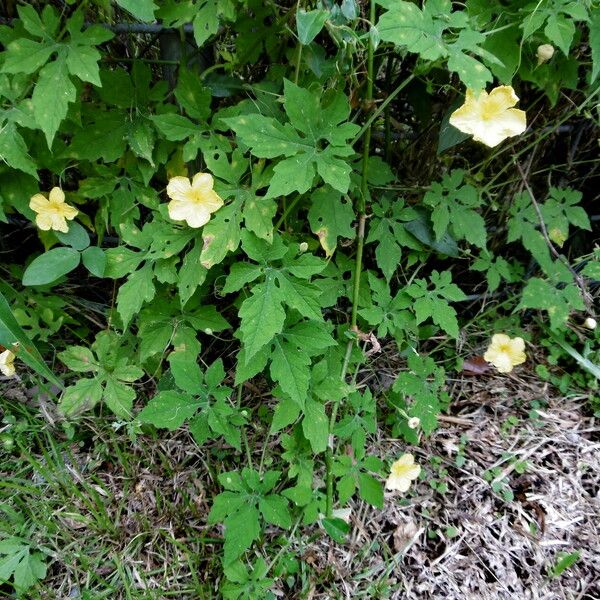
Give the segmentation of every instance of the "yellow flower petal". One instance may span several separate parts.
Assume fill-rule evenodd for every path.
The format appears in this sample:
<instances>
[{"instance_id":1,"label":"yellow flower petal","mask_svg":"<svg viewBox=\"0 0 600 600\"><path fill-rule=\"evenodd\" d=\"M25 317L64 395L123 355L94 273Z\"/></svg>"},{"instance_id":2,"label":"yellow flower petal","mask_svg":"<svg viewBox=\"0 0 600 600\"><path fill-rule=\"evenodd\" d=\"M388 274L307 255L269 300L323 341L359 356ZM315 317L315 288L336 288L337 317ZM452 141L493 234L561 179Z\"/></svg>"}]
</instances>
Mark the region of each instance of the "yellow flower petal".
<instances>
[{"instance_id":1,"label":"yellow flower petal","mask_svg":"<svg viewBox=\"0 0 600 600\"><path fill-rule=\"evenodd\" d=\"M53 187L49 194L49 198L50 202L57 204L61 204L65 202L65 195L62 189L58 187Z\"/></svg>"},{"instance_id":2,"label":"yellow flower petal","mask_svg":"<svg viewBox=\"0 0 600 600\"><path fill-rule=\"evenodd\" d=\"M526 115L524 111L512 108L519 100L511 86L499 86L489 93L482 91L477 97L471 90L467 90L465 102L460 108L453 112L450 118L450 124L467 134L472 135L474 139L491 147L496 146L506 138L515 136L524 132L526 128Z\"/></svg>"},{"instance_id":3,"label":"yellow flower petal","mask_svg":"<svg viewBox=\"0 0 600 600\"><path fill-rule=\"evenodd\" d=\"M195 228L201 227L207 223L210 219L210 212L201 206L197 206L192 202L182 202L174 200L168 204L168 214L171 219L177 221L185 221L190 227Z\"/></svg>"},{"instance_id":4,"label":"yellow flower petal","mask_svg":"<svg viewBox=\"0 0 600 600\"><path fill-rule=\"evenodd\" d=\"M55 213L50 214L51 222L51 230L58 231L64 233L68 233L68 226L66 220L62 214Z\"/></svg>"},{"instance_id":5,"label":"yellow flower petal","mask_svg":"<svg viewBox=\"0 0 600 600\"><path fill-rule=\"evenodd\" d=\"M210 191L212 191L214 184L213 176L208 173L204 173L200 172L193 176L192 185L193 189L203 193Z\"/></svg>"},{"instance_id":6,"label":"yellow flower petal","mask_svg":"<svg viewBox=\"0 0 600 600\"><path fill-rule=\"evenodd\" d=\"M500 373L510 373L515 366L526 362L525 343L523 339L519 337L512 339L507 334L494 334L490 344L483 357L486 361L495 366Z\"/></svg>"},{"instance_id":7,"label":"yellow flower petal","mask_svg":"<svg viewBox=\"0 0 600 600\"><path fill-rule=\"evenodd\" d=\"M420 465L414 463L414 458L412 454L405 454L392 464L388 478L384 487L389 490L396 490L401 492L405 492L410 488L411 482L419 476L421 469Z\"/></svg>"},{"instance_id":8,"label":"yellow flower petal","mask_svg":"<svg viewBox=\"0 0 600 600\"><path fill-rule=\"evenodd\" d=\"M53 220L52 215L46 212L37 215L35 219L36 224L39 229L43 231L48 231L52 228L52 224Z\"/></svg>"},{"instance_id":9,"label":"yellow flower petal","mask_svg":"<svg viewBox=\"0 0 600 600\"><path fill-rule=\"evenodd\" d=\"M38 228L44 231L53 230L68 233L68 226L65 219L71 220L75 218L79 211L65 202L65 196L63 191L58 187L54 187L49 194L49 199L47 199L41 194L34 195L30 200L30 208L37 213L35 221Z\"/></svg>"},{"instance_id":10,"label":"yellow flower petal","mask_svg":"<svg viewBox=\"0 0 600 600\"><path fill-rule=\"evenodd\" d=\"M61 208L61 213L64 218L69 220L73 220L78 213L79 211L75 208L67 204L63 204Z\"/></svg>"},{"instance_id":11,"label":"yellow flower petal","mask_svg":"<svg viewBox=\"0 0 600 600\"><path fill-rule=\"evenodd\" d=\"M167 194L171 199L168 208L169 218L178 221L184 221L191 227L196 228L201 227L209 221L212 213L218 210L224 205L223 201L213 189L214 181L212 175L205 173L197 173L193 178L192 182L184 177L175 177L170 179L167 188Z\"/></svg>"},{"instance_id":12,"label":"yellow flower petal","mask_svg":"<svg viewBox=\"0 0 600 600\"><path fill-rule=\"evenodd\" d=\"M15 374L16 370L14 364L15 354L8 349L0 353L0 372L7 377L11 377Z\"/></svg>"},{"instance_id":13,"label":"yellow flower petal","mask_svg":"<svg viewBox=\"0 0 600 600\"><path fill-rule=\"evenodd\" d=\"M516 105L519 99L514 90L511 86L498 86L491 91L485 101L485 109L490 116L496 115Z\"/></svg>"},{"instance_id":14,"label":"yellow flower petal","mask_svg":"<svg viewBox=\"0 0 600 600\"><path fill-rule=\"evenodd\" d=\"M43 195L38 193L31 197L30 201L29 206L34 212L39 213L47 208L49 204L49 201Z\"/></svg>"},{"instance_id":15,"label":"yellow flower petal","mask_svg":"<svg viewBox=\"0 0 600 600\"><path fill-rule=\"evenodd\" d=\"M218 194L211 189L203 194L202 200L202 204L206 207L209 212L215 212L223 206L224 202Z\"/></svg>"},{"instance_id":16,"label":"yellow flower petal","mask_svg":"<svg viewBox=\"0 0 600 600\"><path fill-rule=\"evenodd\" d=\"M173 200L182 202L186 202L190 200L191 185L189 179L185 177L178 176L170 179L167 186L167 195Z\"/></svg>"}]
</instances>

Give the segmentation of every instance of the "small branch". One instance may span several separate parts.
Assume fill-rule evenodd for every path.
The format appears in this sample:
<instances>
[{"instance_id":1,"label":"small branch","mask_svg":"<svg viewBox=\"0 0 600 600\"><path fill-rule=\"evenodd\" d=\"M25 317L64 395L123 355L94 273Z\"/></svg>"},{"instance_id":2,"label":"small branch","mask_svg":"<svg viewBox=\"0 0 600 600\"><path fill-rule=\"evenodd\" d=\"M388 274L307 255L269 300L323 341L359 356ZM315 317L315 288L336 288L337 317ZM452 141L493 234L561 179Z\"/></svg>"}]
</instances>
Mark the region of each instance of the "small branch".
<instances>
[{"instance_id":1,"label":"small branch","mask_svg":"<svg viewBox=\"0 0 600 600\"><path fill-rule=\"evenodd\" d=\"M526 176L519 162L515 162L518 171L525 187L529 195L537 215L540 222L540 227L542 235L551 253L556 259L564 264L570 272L574 280L580 289L582 294L583 300L589 313L593 316L592 304L592 300L583 279L571 266L566 258L557 251L549 237L540 207L527 180Z\"/></svg>"}]
</instances>

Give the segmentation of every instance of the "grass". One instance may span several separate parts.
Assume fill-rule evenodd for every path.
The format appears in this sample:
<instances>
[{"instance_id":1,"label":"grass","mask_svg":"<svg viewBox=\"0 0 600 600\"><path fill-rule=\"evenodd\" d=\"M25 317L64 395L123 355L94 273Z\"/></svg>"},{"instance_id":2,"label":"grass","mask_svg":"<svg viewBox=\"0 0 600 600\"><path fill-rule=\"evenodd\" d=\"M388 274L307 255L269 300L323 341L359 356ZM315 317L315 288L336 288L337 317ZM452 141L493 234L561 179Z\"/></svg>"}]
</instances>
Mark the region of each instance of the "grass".
<instances>
[{"instance_id":1,"label":"grass","mask_svg":"<svg viewBox=\"0 0 600 600\"><path fill-rule=\"evenodd\" d=\"M34 411L2 399L0 405L5 421L13 422L8 431L14 445L10 451L1 450L2 478L0 485L0 504L9 504L27 524L18 532L7 522L0 521L3 532L10 534L26 532L31 543L48 557L49 575L33 597L49 598L59 593L67 597L98 598L118 596L124 598L211 598L214 581L208 581L203 574L217 568L217 558L212 550L221 540L204 532L197 522L207 509L201 483L196 480L190 467L178 462L179 455L169 456L158 440L142 437L133 442L108 424L100 429L83 429L81 437L70 440L59 430L54 430ZM151 591L157 581L162 583L160 591Z\"/></svg>"},{"instance_id":2,"label":"grass","mask_svg":"<svg viewBox=\"0 0 600 600\"><path fill-rule=\"evenodd\" d=\"M523 589L537 589L551 597L595 597L594 567L600 544L591 520L592 499L598 484L597 427L587 414L586 395L562 395L536 376L532 365L516 375L453 379L452 414L429 439L413 450L423 467L423 478L406 497L386 496L385 508L378 511L361 502L352 500L352 531L345 545L333 544L318 526L299 526L286 534L272 527L248 558L264 557L280 597L332 599L344 598L387 599L438 597L459 600L469 585L475 597L518 597ZM10 389L0 400L0 538L18 534L44 555L49 573L26 597L34 599L68 598L93 599L204 599L221 597L221 529L205 524L211 500L218 491L213 471L247 464L246 452L235 453L217 442L199 449L185 430L160 436L151 432L137 433L109 419L85 419L75 428L60 422L47 406L44 411ZM392 354L380 357L362 371L358 384L384 378L399 367ZM382 430L371 441L371 453L390 459L407 449L400 441L384 437ZM251 460L258 465L263 452L264 433L259 425L248 432ZM557 577L551 576L563 556L579 552L581 557ZM10 585L0 586L0 598L13 598Z\"/></svg>"}]
</instances>

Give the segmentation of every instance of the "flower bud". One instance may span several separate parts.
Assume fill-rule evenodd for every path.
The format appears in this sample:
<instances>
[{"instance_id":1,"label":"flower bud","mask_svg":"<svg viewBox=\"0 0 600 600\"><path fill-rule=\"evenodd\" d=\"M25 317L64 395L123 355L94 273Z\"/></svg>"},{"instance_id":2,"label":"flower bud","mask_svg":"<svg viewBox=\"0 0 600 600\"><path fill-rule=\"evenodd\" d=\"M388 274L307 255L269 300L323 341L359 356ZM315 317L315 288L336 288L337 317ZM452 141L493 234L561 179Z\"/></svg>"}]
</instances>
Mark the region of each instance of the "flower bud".
<instances>
[{"instance_id":1,"label":"flower bud","mask_svg":"<svg viewBox=\"0 0 600 600\"><path fill-rule=\"evenodd\" d=\"M538 46L537 50L538 66L550 60L552 57L555 51L554 47L550 44L543 44Z\"/></svg>"},{"instance_id":2,"label":"flower bud","mask_svg":"<svg viewBox=\"0 0 600 600\"><path fill-rule=\"evenodd\" d=\"M308 248L308 244L306 242L302 242L299 246L299 249L300 253L306 252Z\"/></svg>"},{"instance_id":3,"label":"flower bud","mask_svg":"<svg viewBox=\"0 0 600 600\"><path fill-rule=\"evenodd\" d=\"M208 335L212 335L213 334L213 330L210 328L205 328L204 331L204 333Z\"/></svg>"},{"instance_id":4,"label":"flower bud","mask_svg":"<svg viewBox=\"0 0 600 600\"><path fill-rule=\"evenodd\" d=\"M596 329L597 325L597 321L593 318L589 317L584 321L583 326L586 328L592 330Z\"/></svg>"},{"instance_id":5,"label":"flower bud","mask_svg":"<svg viewBox=\"0 0 600 600\"><path fill-rule=\"evenodd\" d=\"M412 417L408 419L408 427L411 429L416 429L420 424L420 419L417 417Z\"/></svg>"}]
</instances>

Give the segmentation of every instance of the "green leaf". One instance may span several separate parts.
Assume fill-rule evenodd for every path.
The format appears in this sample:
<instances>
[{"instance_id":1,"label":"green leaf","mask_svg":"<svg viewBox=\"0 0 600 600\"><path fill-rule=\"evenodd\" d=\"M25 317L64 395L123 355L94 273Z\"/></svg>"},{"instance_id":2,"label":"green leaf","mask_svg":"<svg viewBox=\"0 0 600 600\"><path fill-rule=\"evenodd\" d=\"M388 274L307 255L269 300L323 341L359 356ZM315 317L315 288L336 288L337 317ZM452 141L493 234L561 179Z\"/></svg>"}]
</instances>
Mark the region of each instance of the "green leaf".
<instances>
[{"instance_id":1,"label":"green leaf","mask_svg":"<svg viewBox=\"0 0 600 600\"><path fill-rule=\"evenodd\" d=\"M91 274L97 277L104 277L107 260L105 252L101 248L93 246L87 248L83 251L81 256L83 264Z\"/></svg>"},{"instance_id":2,"label":"green leaf","mask_svg":"<svg viewBox=\"0 0 600 600\"><path fill-rule=\"evenodd\" d=\"M217 311L215 306L206 304L196 309L192 312L186 313L187 321L197 330L202 330L209 329L214 332L219 332L230 328L231 326L223 316Z\"/></svg>"},{"instance_id":3,"label":"green leaf","mask_svg":"<svg viewBox=\"0 0 600 600\"><path fill-rule=\"evenodd\" d=\"M304 153L293 157L282 160L275 166L266 197L270 198L289 195L293 192L305 193L312 187L315 174L315 168L313 162L317 155L309 153Z\"/></svg>"},{"instance_id":4,"label":"green leaf","mask_svg":"<svg viewBox=\"0 0 600 600\"><path fill-rule=\"evenodd\" d=\"M198 47L202 47L205 42L213 35L217 33L219 28L219 20L218 16L219 8L219 0L205 0L200 5L193 22L193 28L194 38Z\"/></svg>"},{"instance_id":5,"label":"green leaf","mask_svg":"<svg viewBox=\"0 0 600 600\"><path fill-rule=\"evenodd\" d=\"M558 577L562 575L564 571L568 569L574 565L580 558L580 551L575 551L570 553L560 553L562 554L560 558L550 571L550 577Z\"/></svg>"},{"instance_id":6,"label":"green leaf","mask_svg":"<svg viewBox=\"0 0 600 600\"><path fill-rule=\"evenodd\" d=\"M361 498L376 508L383 508L383 503L384 497L382 484L372 476L366 473L361 472L358 474L359 494Z\"/></svg>"},{"instance_id":7,"label":"green leaf","mask_svg":"<svg viewBox=\"0 0 600 600\"><path fill-rule=\"evenodd\" d=\"M260 535L259 512L255 505L250 503L246 503L241 506L237 512L226 518L224 522L225 526L224 564L227 565L234 561L242 555Z\"/></svg>"},{"instance_id":8,"label":"green leaf","mask_svg":"<svg viewBox=\"0 0 600 600\"><path fill-rule=\"evenodd\" d=\"M62 389L62 382L56 378L46 365L41 355L24 331L15 318L5 297L0 292L0 344L8 348L17 341L20 345L19 352L19 358L34 370L38 374L55 384Z\"/></svg>"},{"instance_id":9,"label":"green leaf","mask_svg":"<svg viewBox=\"0 0 600 600\"><path fill-rule=\"evenodd\" d=\"M321 522L325 530L334 541L339 544L344 544L347 536L351 529L350 525L340 518L333 517L331 518L323 518Z\"/></svg>"},{"instance_id":10,"label":"green leaf","mask_svg":"<svg viewBox=\"0 0 600 600\"><path fill-rule=\"evenodd\" d=\"M152 279L152 270L150 265L146 264L143 268L133 273L124 284L120 286L117 296L117 309L123 321L123 328L126 329L130 322L134 314L137 314L145 302L152 300L155 294L155 288Z\"/></svg>"},{"instance_id":11,"label":"green leaf","mask_svg":"<svg viewBox=\"0 0 600 600\"><path fill-rule=\"evenodd\" d=\"M200 132L200 128L187 118L181 115L169 113L168 114L154 115L151 118L154 123L159 130L165 137L168 141L181 141L194 136Z\"/></svg>"},{"instance_id":12,"label":"green leaf","mask_svg":"<svg viewBox=\"0 0 600 600\"><path fill-rule=\"evenodd\" d=\"M70 73L83 81L91 83L99 88L102 84L100 79L98 63L101 57L101 53L92 46L76 45L69 45L66 61L67 66Z\"/></svg>"},{"instance_id":13,"label":"green leaf","mask_svg":"<svg viewBox=\"0 0 600 600\"><path fill-rule=\"evenodd\" d=\"M66 350L59 353L58 358L71 370L77 372L99 372L99 367L92 353L88 348L80 346L71 346Z\"/></svg>"},{"instance_id":14,"label":"green leaf","mask_svg":"<svg viewBox=\"0 0 600 600\"><path fill-rule=\"evenodd\" d=\"M405 47L411 52L419 54L424 61L434 61L441 59L448 58L448 69L457 73L468 89L480 89L493 79L489 69L471 54L475 54L485 58L487 62L500 62L494 55L484 50L481 45L485 40L485 35L478 31L469 28L466 11L452 11L452 3L441 0L431 0L423 4L422 10L415 3L400 1L384 4L389 10L382 15L377 25L377 29L382 40L391 42L398 46ZM461 29L457 37L454 33L456 29ZM454 30L445 36L446 29Z\"/></svg>"},{"instance_id":15,"label":"green leaf","mask_svg":"<svg viewBox=\"0 0 600 600\"><path fill-rule=\"evenodd\" d=\"M537 278L530 278L522 293L521 301L517 308L529 308L542 309L547 311L550 319L550 325L551 329L557 330L564 327L572 310L584 310L585 306L581 297L579 289L575 284L571 283L557 288L548 281Z\"/></svg>"},{"instance_id":16,"label":"green leaf","mask_svg":"<svg viewBox=\"0 0 600 600\"><path fill-rule=\"evenodd\" d=\"M548 39L561 49L565 56L569 56L569 50L576 30L575 25L572 19L562 14L556 13L549 15L544 32Z\"/></svg>"},{"instance_id":17,"label":"green leaf","mask_svg":"<svg viewBox=\"0 0 600 600\"><path fill-rule=\"evenodd\" d=\"M324 180L342 193L346 193L350 183L349 176L351 169L345 158L355 153L346 141L357 133L358 125L345 122L349 114L348 99L342 94L336 94L326 106L321 105L319 96L284 79L284 107L292 123L282 124L277 120L258 114L248 114L222 119L237 135L242 142L251 149L252 154L260 158L286 157L275 166L266 198L271 198L296 191L304 194L312 185L316 168ZM321 138L328 141L328 146L320 143ZM306 135L300 137L296 129Z\"/></svg>"},{"instance_id":18,"label":"green leaf","mask_svg":"<svg viewBox=\"0 0 600 600\"><path fill-rule=\"evenodd\" d=\"M263 284L254 285L251 296L244 300L239 311L241 321L240 332L246 355L245 359L246 365L260 349L272 340L275 335L281 332L285 318L285 312L282 306L283 298L280 290L276 287L274 277L269 275Z\"/></svg>"},{"instance_id":19,"label":"green leaf","mask_svg":"<svg viewBox=\"0 0 600 600\"><path fill-rule=\"evenodd\" d=\"M13 122L9 122L0 127L0 158L11 167L22 171L29 174L38 179L36 165L31 158L26 144Z\"/></svg>"},{"instance_id":20,"label":"green leaf","mask_svg":"<svg viewBox=\"0 0 600 600\"><path fill-rule=\"evenodd\" d=\"M2 71L6 73L23 73L30 74L36 71L46 63L50 57L57 49L57 45L44 42L37 42L21 37L8 44Z\"/></svg>"},{"instance_id":21,"label":"green leaf","mask_svg":"<svg viewBox=\"0 0 600 600\"><path fill-rule=\"evenodd\" d=\"M308 398L306 401L304 409L304 418L302 422L302 428L304 435L309 442L314 453L319 453L324 452L327 447L329 435L329 424L325 410L324 404Z\"/></svg>"},{"instance_id":22,"label":"green leaf","mask_svg":"<svg viewBox=\"0 0 600 600\"><path fill-rule=\"evenodd\" d=\"M124 246L110 248L105 251L107 262L105 272L105 276L110 278L117 279L125 276L135 271L139 265L144 259L144 254L140 252L136 252Z\"/></svg>"},{"instance_id":23,"label":"green leaf","mask_svg":"<svg viewBox=\"0 0 600 600\"><path fill-rule=\"evenodd\" d=\"M60 402L59 407L62 413L67 416L75 416L91 409L101 401L103 392L101 381L96 378L91 378L87 379L80 379L73 385L66 388Z\"/></svg>"},{"instance_id":24,"label":"green leaf","mask_svg":"<svg viewBox=\"0 0 600 600\"><path fill-rule=\"evenodd\" d=\"M85 250L90 245L90 238L87 232L82 225L74 221L69 224L67 233L59 232L55 232L58 239L63 243L79 251Z\"/></svg>"},{"instance_id":25,"label":"green leaf","mask_svg":"<svg viewBox=\"0 0 600 600\"><path fill-rule=\"evenodd\" d=\"M154 166L153 156L152 155L155 141L154 134L154 130L146 120L137 118L133 123L129 131L128 138L129 144L132 150L137 156L146 160L150 163L151 166Z\"/></svg>"},{"instance_id":26,"label":"green leaf","mask_svg":"<svg viewBox=\"0 0 600 600\"><path fill-rule=\"evenodd\" d=\"M172 321L153 321L147 322L143 320L139 330L140 346L139 344L140 359L142 362L146 360L151 356L164 352L168 347L173 335L174 327Z\"/></svg>"},{"instance_id":27,"label":"green leaf","mask_svg":"<svg viewBox=\"0 0 600 600\"><path fill-rule=\"evenodd\" d=\"M54 61L44 66L41 70L35 87L32 94L32 100L33 112L36 120L46 137L48 147L51 148L54 137L59 128L61 123L67 115L69 103L76 101L76 90L69 77L65 58L63 53Z\"/></svg>"},{"instance_id":28,"label":"green leaf","mask_svg":"<svg viewBox=\"0 0 600 600\"><path fill-rule=\"evenodd\" d=\"M209 89L203 86L199 75L195 72L185 68L183 66L179 68L177 84L175 91L175 96L179 103L192 118L206 120L210 115L211 94Z\"/></svg>"},{"instance_id":29,"label":"green leaf","mask_svg":"<svg viewBox=\"0 0 600 600\"><path fill-rule=\"evenodd\" d=\"M185 421L191 418L203 404L201 401L183 393L174 391L163 391L155 395L138 415L138 419L143 423L151 424L159 428L164 428L172 431L181 427Z\"/></svg>"},{"instance_id":30,"label":"green leaf","mask_svg":"<svg viewBox=\"0 0 600 600\"><path fill-rule=\"evenodd\" d=\"M484 219L475 210L483 203L476 188L468 184L463 184L464 172L457 169L448 174L444 175L442 181L433 183L423 199L423 204L432 207L431 218L435 235L438 242L443 239L449 226L451 224L455 239L463 239L482 248L486 246L487 233Z\"/></svg>"},{"instance_id":31,"label":"green leaf","mask_svg":"<svg viewBox=\"0 0 600 600\"><path fill-rule=\"evenodd\" d=\"M64 152L70 157L94 161L101 158L106 162L112 162L122 157L125 151L126 145L127 126L124 115L118 111L94 111L91 116L91 120L86 120L81 130L75 133L71 142Z\"/></svg>"},{"instance_id":32,"label":"green leaf","mask_svg":"<svg viewBox=\"0 0 600 600\"><path fill-rule=\"evenodd\" d=\"M20 19L23 23L24 28L30 33L36 37L44 38L49 34L38 13L33 6L29 5L18 6L17 11Z\"/></svg>"},{"instance_id":33,"label":"green leaf","mask_svg":"<svg viewBox=\"0 0 600 600\"><path fill-rule=\"evenodd\" d=\"M296 11L296 23L299 40L301 44L306 45L310 44L322 29L330 14L329 11L323 10L312 10L307 12L303 8Z\"/></svg>"},{"instance_id":34,"label":"green leaf","mask_svg":"<svg viewBox=\"0 0 600 600\"><path fill-rule=\"evenodd\" d=\"M322 321L323 317L321 312L320 299L321 293L318 287L307 282L304 282L292 277L287 277L280 273L277 278L284 301L289 306L295 309L307 318L318 321Z\"/></svg>"},{"instance_id":35,"label":"green leaf","mask_svg":"<svg viewBox=\"0 0 600 600\"><path fill-rule=\"evenodd\" d=\"M294 344L299 349L311 356L323 354L326 349L337 345L336 341L327 330L322 323L313 321L306 321L298 323L291 328L285 330L285 337L287 341Z\"/></svg>"},{"instance_id":36,"label":"green leaf","mask_svg":"<svg viewBox=\"0 0 600 600\"><path fill-rule=\"evenodd\" d=\"M273 239L273 219L277 211L277 204L274 200L253 195L244 202L243 214L245 226L248 230L253 232L258 237L271 243Z\"/></svg>"},{"instance_id":37,"label":"green leaf","mask_svg":"<svg viewBox=\"0 0 600 600\"><path fill-rule=\"evenodd\" d=\"M202 250L202 244L197 240L194 246L185 256L183 260L182 265L179 271L178 284L179 297L182 309L183 308L199 286L205 281L207 273L207 269L200 264L200 258Z\"/></svg>"},{"instance_id":38,"label":"green leaf","mask_svg":"<svg viewBox=\"0 0 600 600\"><path fill-rule=\"evenodd\" d=\"M285 397L282 397L275 408L272 419L270 432L273 434L294 423L300 415L300 408L297 403Z\"/></svg>"},{"instance_id":39,"label":"green leaf","mask_svg":"<svg viewBox=\"0 0 600 600\"><path fill-rule=\"evenodd\" d=\"M278 382L281 388L300 408L304 408L310 380L310 367L311 361L309 356L303 351L298 349L296 345L277 339L275 342L270 369L271 375L274 380Z\"/></svg>"},{"instance_id":40,"label":"green leaf","mask_svg":"<svg viewBox=\"0 0 600 600\"><path fill-rule=\"evenodd\" d=\"M46 574L46 566L43 560L43 555L38 552L32 552L30 546L19 538L14 537L3 540L0 544L0 554L4 555L0 560L0 582L6 582L13 578L14 586L17 591L19 596L31 588L40 580L45 578Z\"/></svg>"},{"instance_id":41,"label":"green leaf","mask_svg":"<svg viewBox=\"0 0 600 600\"><path fill-rule=\"evenodd\" d=\"M130 419L132 415L133 402L136 396L135 392L131 387L120 382L114 377L111 376L107 378L103 396L105 402L108 408L117 416L123 419Z\"/></svg>"},{"instance_id":42,"label":"green leaf","mask_svg":"<svg viewBox=\"0 0 600 600\"><path fill-rule=\"evenodd\" d=\"M288 501L284 497L274 494L270 494L263 497L259 500L259 509L265 521L276 526L287 529L291 527L292 522L288 506Z\"/></svg>"},{"instance_id":43,"label":"green leaf","mask_svg":"<svg viewBox=\"0 0 600 600\"><path fill-rule=\"evenodd\" d=\"M39 256L30 263L23 275L22 283L27 286L44 285L51 283L73 270L79 265L80 259L80 253L72 248L62 247L58 247L50 250Z\"/></svg>"},{"instance_id":44,"label":"green leaf","mask_svg":"<svg viewBox=\"0 0 600 600\"><path fill-rule=\"evenodd\" d=\"M241 205L238 199L218 210L208 224L204 226L202 236L204 243L200 258L201 265L207 269L209 269L215 265L221 263L227 254L236 250L240 242L241 224Z\"/></svg>"},{"instance_id":45,"label":"green leaf","mask_svg":"<svg viewBox=\"0 0 600 600\"><path fill-rule=\"evenodd\" d=\"M356 234L352 225L355 217L352 204L347 197L328 187L322 187L311 193L311 207L308 213L308 218L312 232L318 237L321 245L328 257L333 255L339 238L353 239Z\"/></svg>"},{"instance_id":46,"label":"green leaf","mask_svg":"<svg viewBox=\"0 0 600 600\"><path fill-rule=\"evenodd\" d=\"M434 289L430 290L424 280L417 280L406 289L407 293L415 299L414 306L417 324L424 322L429 317L452 337L458 337L458 323L455 311L447 302L464 300L465 295L455 284L451 283L451 275L448 270L441 273L433 271L431 277Z\"/></svg>"},{"instance_id":47,"label":"green leaf","mask_svg":"<svg viewBox=\"0 0 600 600\"><path fill-rule=\"evenodd\" d=\"M391 42L398 46L406 46L412 52L421 54L422 58L426 60L435 60L446 55L447 51L441 36L444 26L440 21L432 19L429 13L420 10L418 6L410 2L398 0L389 6L390 10L382 15L377 25L377 29L382 40Z\"/></svg>"},{"instance_id":48,"label":"green leaf","mask_svg":"<svg viewBox=\"0 0 600 600\"><path fill-rule=\"evenodd\" d=\"M263 273L263 268L246 262L236 262L231 267L230 272L225 281L222 291L222 293L227 294L241 290L244 286L260 277Z\"/></svg>"},{"instance_id":49,"label":"green leaf","mask_svg":"<svg viewBox=\"0 0 600 600\"><path fill-rule=\"evenodd\" d=\"M197 354L185 351L178 351L170 353L169 362L175 382L180 389L188 393L193 395L206 397L206 387L203 382L203 376L197 361Z\"/></svg>"},{"instance_id":50,"label":"green leaf","mask_svg":"<svg viewBox=\"0 0 600 600\"><path fill-rule=\"evenodd\" d=\"M127 11L137 19L144 22L150 22L154 20L154 13L159 7L151 0L116 0L116 2L119 6Z\"/></svg>"},{"instance_id":51,"label":"green leaf","mask_svg":"<svg viewBox=\"0 0 600 600\"><path fill-rule=\"evenodd\" d=\"M283 125L274 119L258 114L252 114L222 119L222 121L235 131L245 145L251 147L254 155L260 158L274 158L281 155L291 156L300 151L313 151L313 146L302 139L289 124Z\"/></svg>"}]
</instances>

